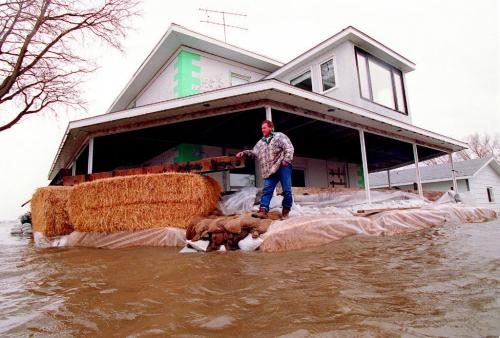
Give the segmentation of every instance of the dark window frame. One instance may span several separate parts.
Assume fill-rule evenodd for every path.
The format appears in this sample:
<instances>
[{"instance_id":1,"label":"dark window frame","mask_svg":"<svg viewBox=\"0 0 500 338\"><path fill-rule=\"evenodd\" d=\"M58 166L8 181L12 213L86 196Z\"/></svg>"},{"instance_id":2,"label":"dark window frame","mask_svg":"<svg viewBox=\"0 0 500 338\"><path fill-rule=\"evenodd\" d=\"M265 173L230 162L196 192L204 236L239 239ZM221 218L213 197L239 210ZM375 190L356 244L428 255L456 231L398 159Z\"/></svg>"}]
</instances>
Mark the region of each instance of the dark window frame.
<instances>
[{"instance_id":1,"label":"dark window frame","mask_svg":"<svg viewBox=\"0 0 500 338\"><path fill-rule=\"evenodd\" d=\"M355 57L358 75L358 85L361 98L383 107L399 113L404 115L408 115L408 108L405 84L404 83L404 79L402 71L392 66L380 59L374 56L358 47L355 47ZM373 96L372 82L371 77L369 63L370 60L380 66L390 71L391 79L391 83L393 95L394 105L395 108L392 108L374 101ZM369 96L368 98L362 95L360 70L360 66L364 66L366 70L368 82L368 86ZM403 93L403 110L400 110L399 107L397 97L395 81L395 77L394 73L398 73L401 79L401 86ZM365 65L360 65L358 61L358 54L363 56L365 59Z\"/></svg>"},{"instance_id":2,"label":"dark window frame","mask_svg":"<svg viewBox=\"0 0 500 338\"><path fill-rule=\"evenodd\" d=\"M310 67L305 70L297 75L293 77L289 80L290 85L291 85L300 89L305 90L310 92L314 92L314 86L313 75L313 71L311 67ZM308 73L309 73L309 78L311 82L311 90L299 87L297 84L292 84L293 81L299 78Z\"/></svg>"},{"instance_id":3,"label":"dark window frame","mask_svg":"<svg viewBox=\"0 0 500 338\"><path fill-rule=\"evenodd\" d=\"M486 188L487 192L488 201L489 203L493 203L495 202L494 195L493 187L488 187Z\"/></svg>"}]
</instances>

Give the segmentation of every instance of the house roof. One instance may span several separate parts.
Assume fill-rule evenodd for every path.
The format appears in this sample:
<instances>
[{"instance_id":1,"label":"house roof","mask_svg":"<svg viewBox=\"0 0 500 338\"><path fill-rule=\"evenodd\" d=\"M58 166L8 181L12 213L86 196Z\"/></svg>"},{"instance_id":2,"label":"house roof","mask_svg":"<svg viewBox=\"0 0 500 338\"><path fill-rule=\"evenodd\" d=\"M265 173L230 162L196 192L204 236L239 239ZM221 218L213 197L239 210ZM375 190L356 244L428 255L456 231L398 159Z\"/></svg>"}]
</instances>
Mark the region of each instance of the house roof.
<instances>
[{"instance_id":1,"label":"house roof","mask_svg":"<svg viewBox=\"0 0 500 338\"><path fill-rule=\"evenodd\" d=\"M274 78L284 73L298 65L306 62L325 52L325 49L331 48L348 40L352 41L358 46L387 62L392 64L404 72L409 72L415 70L416 64L363 32L352 26L348 26L348 27L313 47L295 58L266 77L267 78Z\"/></svg>"},{"instance_id":2,"label":"house roof","mask_svg":"<svg viewBox=\"0 0 500 338\"><path fill-rule=\"evenodd\" d=\"M283 63L266 56L238 47L216 39L191 30L177 24L172 23L169 28L140 66L112 104L108 109L108 113L126 109L130 103L148 83L163 66L179 47L184 46L189 47L222 57L254 67L270 73L281 67Z\"/></svg>"},{"instance_id":3,"label":"house roof","mask_svg":"<svg viewBox=\"0 0 500 338\"><path fill-rule=\"evenodd\" d=\"M176 51L182 46L190 47L260 69L269 73L265 79L274 78L294 67L320 54L325 50L348 40L352 41L372 54L383 59L405 72L411 71L415 69L414 63L376 40L352 26L346 28L285 64L269 57L241 48L191 30L172 22L169 28L138 69L108 109L108 113L126 109L133 100Z\"/></svg>"},{"instance_id":4,"label":"house roof","mask_svg":"<svg viewBox=\"0 0 500 338\"><path fill-rule=\"evenodd\" d=\"M121 111L110 113L70 122L48 176L51 181L60 169L65 168L73 158L77 149L86 139L89 135L97 135L125 129L144 128L145 123L149 126L161 124L163 118L207 110L207 104L212 109L216 109L230 105L236 105L261 100L267 100L279 102L327 116L331 122L357 129L362 128L372 132L376 130L383 134L397 135L400 139L430 146L443 151L458 151L468 147L465 143L365 109L339 100L298 88L274 79L269 79L216 90L194 95L161 102Z\"/></svg>"},{"instance_id":5,"label":"house roof","mask_svg":"<svg viewBox=\"0 0 500 338\"><path fill-rule=\"evenodd\" d=\"M454 162L454 166L455 174L457 179L464 179L473 177L482 169L488 165L491 165L496 172L500 175L500 163L492 157L485 157L476 159ZM421 166L420 171L422 183L426 183L448 181L452 179L451 168L451 164L449 163L444 164L427 166ZM409 169L395 170L390 172L391 185L396 186L413 184L416 180L416 173L414 168ZM373 173L369 175L370 185L372 187L383 187L388 186L387 172L383 172Z\"/></svg>"}]
</instances>

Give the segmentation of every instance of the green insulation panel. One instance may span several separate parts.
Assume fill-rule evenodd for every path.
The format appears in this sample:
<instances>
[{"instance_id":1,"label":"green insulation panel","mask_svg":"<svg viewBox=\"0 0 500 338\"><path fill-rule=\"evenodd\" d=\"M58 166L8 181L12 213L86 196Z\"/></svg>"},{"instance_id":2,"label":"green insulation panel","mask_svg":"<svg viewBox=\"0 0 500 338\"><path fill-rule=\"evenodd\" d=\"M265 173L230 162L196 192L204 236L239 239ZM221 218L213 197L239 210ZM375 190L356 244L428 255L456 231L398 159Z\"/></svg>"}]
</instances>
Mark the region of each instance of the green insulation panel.
<instances>
[{"instance_id":1,"label":"green insulation panel","mask_svg":"<svg viewBox=\"0 0 500 338\"><path fill-rule=\"evenodd\" d=\"M193 75L193 71L194 72L199 74L201 70L200 66L193 64L193 61L200 61L200 55L192 52L181 50L177 56L177 59L174 67L176 71L175 74L174 79L177 83L174 89L174 93L176 97L183 97L192 95L200 93L200 89L193 89L193 86L199 86L201 82L199 76Z\"/></svg>"},{"instance_id":2,"label":"green insulation panel","mask_svg":"<svg viewBox=\"0 0 500 338\"><path fill-rule=\"evenodd\" d=\"M174 163L177 163L189 161L200 160L202 157L202 152L201 145L182 143L183 144L179 144L176 148L176 156L174 159Z\"/></svg>"},{"instance_id":3,"label":"green insulation panel","mask_svg":"<svg viewBox=\"0 0 500 338\"><path fill-rule=\"evenodd\" d=\"M365 186L364 176L363 167L361 164L360 166L358 166L357 172L358 180L358 184L360 188L364 188Z\"/></svg>"}]
</instances>

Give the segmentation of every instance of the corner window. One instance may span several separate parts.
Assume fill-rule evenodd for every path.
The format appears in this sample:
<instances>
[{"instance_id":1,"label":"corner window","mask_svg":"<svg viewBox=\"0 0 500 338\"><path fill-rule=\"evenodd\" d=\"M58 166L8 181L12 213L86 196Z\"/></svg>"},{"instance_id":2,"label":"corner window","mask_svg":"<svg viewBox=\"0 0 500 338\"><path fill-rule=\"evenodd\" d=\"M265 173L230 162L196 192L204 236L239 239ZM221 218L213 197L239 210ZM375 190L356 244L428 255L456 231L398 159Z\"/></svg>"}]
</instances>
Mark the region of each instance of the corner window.
<instances>
[{"instance_id":1,"label":"corner window","mask_svg":"<svg viewBox=\"0 0 500 338\"><path fill-rule=\"evenodd\" d=\"M231 86L234 86L249 83L250 81L250 77L242 75L235 73L231 73Z\"/></svg>"},{"instance_id":2,"label":"corner window","mask_svg":"<svg viewBox=\"0 0 500 338\"><path fill-rule=\"evenodd\" d=\"M356 58L358 70L360 92L362 97L371 101L402 113L407 113L407 109L402 72L398 69L359 49L356 49Z\"/></svg>"},{"instance_id":3,"label":"corner window","mask_svg":"<svg viewBox=\"0 0 500 338\"><path fill-rule=\"evenodd\" d=\"M330 59L320 65L321 74L322 86L323 91L325 91L334 87L335 87L335 77L334 70L333 59Z\"/></svg>"},{"instance_id":4,"label":"corner window","mask_svg":"<svg viewBox=\"0 0 500 338\"><path fill-rule=\"evenodd\" d=\"M302 89L307 90L312 92L313 91L312 86L311 71L307 71L301 75L291 80L290 83L292 85Z\"/></svg>"},{"instance_id":5,"label":"corner window","mask_svg":"<svg viewBox=\"0 0 500 338\"><path fill-rule=\"evenodd\" d=\"M493 188L491 187L487 187L487 190L488 202L492 203L495 202Z\"/></svg>"}]
</instances>

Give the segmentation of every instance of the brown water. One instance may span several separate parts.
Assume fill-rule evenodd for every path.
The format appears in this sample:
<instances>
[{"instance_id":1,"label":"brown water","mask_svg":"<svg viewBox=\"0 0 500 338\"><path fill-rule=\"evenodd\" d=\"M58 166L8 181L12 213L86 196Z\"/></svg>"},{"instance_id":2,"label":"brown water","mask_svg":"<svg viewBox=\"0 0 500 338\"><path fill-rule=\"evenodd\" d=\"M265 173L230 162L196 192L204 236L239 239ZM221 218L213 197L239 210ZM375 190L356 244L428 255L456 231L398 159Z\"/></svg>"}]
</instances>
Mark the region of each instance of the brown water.
<instances>
[{"instance_id":1,"label":"brown water","mask_svg":"<svg viewBox=\"0 0 500 338\"><path fill-rule=\"evenodd\" d=\"M116 250L81 249L36 249L28 240L10 237L7 226L0 227L0 336L131 336L279 336L302 337L313 335L343 337L402 336L417 337L440 336L500 336L500 220L488 223L448 226L416 233L390 237L371 237L357 236L315 249L275 254L257 252L245 253L177 254L178 249L152 248L136 248Z\"/></svg>"}]
</instances>

